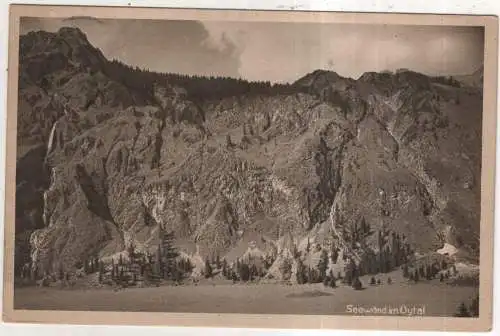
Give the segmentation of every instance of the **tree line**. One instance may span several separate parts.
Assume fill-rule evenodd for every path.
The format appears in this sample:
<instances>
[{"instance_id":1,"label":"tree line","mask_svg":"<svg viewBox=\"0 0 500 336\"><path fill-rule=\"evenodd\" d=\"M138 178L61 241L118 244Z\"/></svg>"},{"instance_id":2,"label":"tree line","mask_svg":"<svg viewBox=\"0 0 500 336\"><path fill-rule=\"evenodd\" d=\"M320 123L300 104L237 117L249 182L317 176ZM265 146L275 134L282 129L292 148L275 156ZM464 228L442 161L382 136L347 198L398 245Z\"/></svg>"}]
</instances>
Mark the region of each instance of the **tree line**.
<instances>
[{"instance_id":1,"label":"tree line","mask_svg":"<svg viewBox=\"0 0 500 336\"><path fill-rule=\"evenodd\" d=\"M153 101L153 90L155 84L164 85L172 85L181 87L186 89L189 98L196 102L211 100L218 100L229 97L243 95L269 95L288 94L300 92L302 89L291 84L285 83L272 83L269 81L249 81L238 78L215 76L206 76L190 75L171 73L161 73L127 65L117 60L112 60L107 63L103 71L107 76L116 81L121 83L129 89L142 93L142 96L149 101Z\"/></svg>"}]
</instances>

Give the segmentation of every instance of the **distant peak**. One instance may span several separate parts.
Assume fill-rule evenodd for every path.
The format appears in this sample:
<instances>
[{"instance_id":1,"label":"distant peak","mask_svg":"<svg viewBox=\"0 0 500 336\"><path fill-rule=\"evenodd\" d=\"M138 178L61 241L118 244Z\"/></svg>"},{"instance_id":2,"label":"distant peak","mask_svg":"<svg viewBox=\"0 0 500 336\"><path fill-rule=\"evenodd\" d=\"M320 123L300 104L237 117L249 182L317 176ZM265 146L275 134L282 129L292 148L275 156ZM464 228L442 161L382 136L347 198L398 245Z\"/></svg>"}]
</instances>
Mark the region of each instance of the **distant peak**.
<instances>
[{"instance_id":1,"label":"distant peak","mask_svg":"<svg viewBox=\"0 0 500 336\"><path fill-rule=\"evenodd\" d=\"M309 73L301 78L295 82L295 84L302 85L310 85L318 80L330 82L334 82L338 80L344 79L344 78L334 71L321 69L317 69Z\"/></svg>"},{"instance_id":2,"label":"distant peak","mask_svg":"<svg viewBox=\"0 0 500 336\"><path fill-rule=\"evenodd\" d=\"M79 28L75 27L65 26L66 27L62 27L58 30L57 34L64 36L72 36L84 39L86 42L87 40L87 38L85 34Z\"/></svg>"}]
</instances>

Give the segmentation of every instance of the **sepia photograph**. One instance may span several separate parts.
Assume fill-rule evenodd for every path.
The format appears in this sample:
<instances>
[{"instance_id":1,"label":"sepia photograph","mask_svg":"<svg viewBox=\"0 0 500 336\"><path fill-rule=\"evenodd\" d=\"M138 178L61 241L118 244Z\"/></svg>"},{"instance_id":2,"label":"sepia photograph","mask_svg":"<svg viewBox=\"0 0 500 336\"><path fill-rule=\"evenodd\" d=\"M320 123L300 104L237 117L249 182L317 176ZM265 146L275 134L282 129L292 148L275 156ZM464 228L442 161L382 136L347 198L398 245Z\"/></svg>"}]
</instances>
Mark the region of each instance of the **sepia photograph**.
<instances>
[{"instance_id":1,"label":"sepia photograph","mask_svg":"<svg viewBox=\"0 0 500 336\"><path fill-rule=\"evenodd\" d=\"M494 193L497 19L457 17L441 18L351 14L348 18L332 13L298 16L267 12L180 10L147 11L134 18L134 10L40 6L12 8L9 80L8 143L11 159L7 179L12 194L7 202L4 306L11 307L13 319L45 313L53 320L63 312L113 313L146 313L194 315L292 316L350 319L353 326L361 315L375 317L370 326L375 329L385 319L403 319L420 329L425 318L435 318L434 328L491 329L493 197Z\"/></svg>"}]
</instances>

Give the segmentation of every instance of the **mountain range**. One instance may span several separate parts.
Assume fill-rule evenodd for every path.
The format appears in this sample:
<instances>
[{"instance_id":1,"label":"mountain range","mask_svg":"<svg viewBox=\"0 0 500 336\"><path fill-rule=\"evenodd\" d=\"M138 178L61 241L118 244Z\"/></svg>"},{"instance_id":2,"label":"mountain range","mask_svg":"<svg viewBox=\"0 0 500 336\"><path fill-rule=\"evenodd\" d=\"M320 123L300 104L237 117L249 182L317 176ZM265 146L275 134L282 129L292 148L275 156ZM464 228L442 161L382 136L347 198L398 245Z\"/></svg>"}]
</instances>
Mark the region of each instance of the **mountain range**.
<instances>
[{"instance_id":1,"label":"mountain range","mask_svg":"<svg viewBox=\"0 0 500 336\"><path fill-rule=\"evenodd\" d=\"M394 72L369 72L356 79L342 77L333 71L317 70L290 84L253 83L238 79L160 74L106 59L78 28L62 28L54 33L39 31L20 36L16 184L16 272L29 261L40 270L73 269L94 254L104 259L122 254L130 244L143 251L154 251L159 243L159 230L174 231L178 248L198 266L207 257L221 256L230 261L250 255L274 255L275 264L268 271L279 278L277 262L295 249L309 253L309 245L341 249L343 254L360 258L392 248L391 238L397 237L414 253L425 254L452 244L457 250L457 257L478 262L479 236L482 106L482 68L470 76L434 77L404 69ZM358 235L360 224L377 234Z\"/></svg>"}]
</instances>

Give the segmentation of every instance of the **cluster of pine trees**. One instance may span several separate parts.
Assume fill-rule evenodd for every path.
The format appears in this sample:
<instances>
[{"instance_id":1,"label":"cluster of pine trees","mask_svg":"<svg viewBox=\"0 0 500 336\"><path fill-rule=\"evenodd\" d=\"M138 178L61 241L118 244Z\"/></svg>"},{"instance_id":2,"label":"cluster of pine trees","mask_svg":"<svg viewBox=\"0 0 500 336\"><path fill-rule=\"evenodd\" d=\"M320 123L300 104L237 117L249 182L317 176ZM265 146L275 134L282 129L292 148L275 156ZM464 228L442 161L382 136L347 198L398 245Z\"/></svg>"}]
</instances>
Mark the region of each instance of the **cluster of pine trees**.
<instances>
[{"instance_id":1,"label":"cluster of pine trees","mask_svg":"<svg viewBox=\"0 0 500 336\"><path fill-rule=\"evenodd\" d=\"M231 266L225 258L221 260L218 255L214 260L206 259L203 274L205 278L210 278L219 273L226 279L235 282L243 282L254 281L265 276L267 271L274 261L271 256L255 258L251 256L243 260L238 258Z\"/></svg>"},{"instance_id":2,"label":"cluster of pine trees","mask_svg":"<svg viewBox=\"0 0 500 336\"><path fill-rule=\"evenodd\" d=\"M363 217L358 221L353 223L351 227L343 226L341 233L347 246L340 246L336 238L333 236L329 251L321 248L321 246L316 246L316 251L321 251L320 257L317 265L313 265L305 266L302 255L294 246L293 256L297 263L296 279L299 284L312 283L324 283L326 286L339 280L343 283L357 289L361 289L362 285L359 277L368 274L372 274L387 273L404 264L408 263L413 252L404 235L400 235L393 231L385 229L378 230L378 252L371 251L366 241L368 237L372 236L374 232ZM336 277L332 272L326 274L330 263L335 264L339 262L340 251L344 249L343 260L345 264L343 271L343 276L339 271ZM363 256L358 264L354 261L351 251L357 252ZM307 255L311 250L311 245L308 239L307 246L305 252Z\"/></svg>"},{"instance_id":3,"label":"cluster of pine trees","mask_svg":"<svg viewBox=\"0 0 500 336\"><path fill-rule=\"evenodd\" d=\"M372 273L387 273L408 262L414 251L413 250L408 242L406 242L406 238L404 234L401 236L394 231L382 229L378 233L378 241L379 251L377 261L371 268Z\"/></svg>"},{"instance_id":4,"label":"cluster of pine trees","mask_svg":"<svg viewBox=\"0 0 500 336\"><path fill-rule=\"evenodd\" d=\"M203 275L207 278L213 277L216 273L220 273L226 279L235 282L241 281L242 282L255 281L256 279L264 277L272 262L271 257L266 258L262 257L258 258L250 257L244 260L237 259L231 266L225 258L221 260L218 255L215 260L205 259L205 265Z\"/></svg>"},{"instance_id":5,"label":"cluster of pine trees","mask_svg":"<svg viewBox=\"0 0 500 336\"><path fill-rule=\"evenodd\" d=\"M236 259L236 260L231 267L224 258L222 265L222 274L225 278L234 282L238 282L239 281L243 282L254 281L265 276L269 268L272 264L273 260L269 257L265 258L260 256L257 261L254 257L250 257L244 260Z\"/></svg>"},{"instance_id":6,"label":"cluster of pine trees","mask_svg":"<svg viewBox=\"0 0 500 336\"><path fill-rule=\"evenodd\" d=\"M451 267L445 259L440 262L436 260L432 262L421 262L420 265L416 265L411 268L406 264L402 266L403 277L411 281L418 282L422 280L431 280L437 278L439 275L440 283L449 278L449 277L458 273L455 265L451 265Z\"/></svg>"},{"instance_id":7,"label":"cluster of pine trees","mask_svg":"<svg viewBox=\"0 0 500 336\"><path fill-rule=\"evenodd\" d=\"M345 273L343 277L339 271L336 277L331 269L328 273L328 268L330 261L336 262L337 258L333 255L329 256L327 251L323 249L321 252L318 264L313 266L306 266L301 257L300 253L297 253L296 262L297 260L296 279L298 284L303 284L308 283L312 284L317 283L321 283L325 286L333 288L337 287L337 281L341 281L345 284L353 287L354 289L359 290L363 288L363 286L359 278L361 274L358 268L352 259L347 264L344 270ZM310 248L310 244L309 241L305 252L309 252ZM335 249L333 253L338 253Z\"/></svg>"},{"instance_id":8,"label":"cluster of pine trees","mask_svg":"<svg viewBox=\"0 0 500 336\"><path fill-rule=\"evenodd\" d=\"M298 284L313 283L320 283L325 281L326 279L335 281L336 280L332 273L329 278L327 275L328 263L328 255L326 250L322 250L321 254L320 259L316 267L306 267L306 266L300 257L297 259L297 263L296 278Z\"/></svg>"},{"instance_id":9,"label":"cluster of pine trees","mask_svg":"<svg viewBox=\"0 0 500 336\"><path fill-rule=\"evenodd\" d=\"M264 94L268 95L287 94L298 92L302 89L289 84L282 84L278 83L272 84L268 81L251 82L246 80L227 77L223 77L188 75L169 73L160 73L127 65L117 60L112 60L106 66L104 71L107 76L138 92L142 92L144 97L149 100L153 100L153 87L155 83L160 84L168 84L182 87L187 90L189 98L194 101L218 100L223 98L242 95Z\"/></svg>"},{"instance_id":10,"label":"cluster of pine trees","mask_svg":"<svg viewBox=\"0 0 500 336\"><path fill-rule=\"evenodd\" d=\"M97 256L92 256L94 257L87 258L83 263L83 270L85 274L89 274L97 272L99 270L102 263ZM59 271L60 274L62 271L62 266Z\"/></svg>"},{"instance_id":11,"label":"cluster of pine trees","mask_svg":"<svg viewBox=\"0 0 500 336\"><path fill-rule=\"evenodd\" d=\"M414 252L407 240L404 234L402 235L392 230L384 228L378 230L377 239L378 251L371 253L366 240L376 232L372 230L370 223L369 225L363 216L358 222L356 222L350 227L343 226L342 230L342 234L347 244L349 244L352 251L356 251L363 252L364 256L358 266L349 260L349 256L344 253L344 261L348 261L346 268L346 273L355 273L360 276L370 274L387 273L409 262ZM334 264L339 256L340 247L332 243L331 252L331 259Z\"/></svg>"},{"instance_id":12,"label":"cluster of pine trees","mask_svg":"<svg viewBox=\"0 0 500 336\"><path fill-rule=\"evenodd\" d=\"M175 237L173 232L161 231L159 243L155 254L143 253L137 252L133 243L127 248L128 258L126 261L121 254L118 261L112 260L109 272L103 262L94 257L84 263L84 270L86 274L99 272L99 283L117 284L123 286L134 285L140 280L147 284L158 284L163 280L171 280L177 283L181 282L193 271L193 266L189 259L183 258L179 258L179 254L173 243Z\"/></svg>"}]
</instances>

